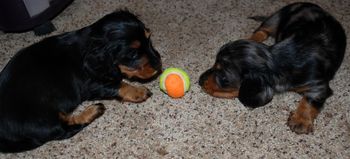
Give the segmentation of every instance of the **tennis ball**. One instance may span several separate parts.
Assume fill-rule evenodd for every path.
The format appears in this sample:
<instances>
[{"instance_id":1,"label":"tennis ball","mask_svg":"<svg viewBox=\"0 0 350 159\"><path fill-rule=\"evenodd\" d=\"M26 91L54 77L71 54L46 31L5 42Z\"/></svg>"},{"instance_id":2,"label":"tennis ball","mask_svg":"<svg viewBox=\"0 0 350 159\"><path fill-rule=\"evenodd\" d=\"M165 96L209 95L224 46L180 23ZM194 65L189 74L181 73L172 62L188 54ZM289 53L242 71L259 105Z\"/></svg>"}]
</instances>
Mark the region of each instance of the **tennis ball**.
<instances>
[{"instance_id":1,"label":"tennis ball","mask_svg":"<svg viewBox=\"0 0 350 159\"><path fill-rule=\"evenodd\" d=\"M190 86L190 79L187 73L183 70L179 68L168 68L161 74L160 79L160 89L165 93L169 95L170 97L175 98L179 98L183 96L184 96L185 92L186 92L189 90Z\"/></svg>"}]
</instances>

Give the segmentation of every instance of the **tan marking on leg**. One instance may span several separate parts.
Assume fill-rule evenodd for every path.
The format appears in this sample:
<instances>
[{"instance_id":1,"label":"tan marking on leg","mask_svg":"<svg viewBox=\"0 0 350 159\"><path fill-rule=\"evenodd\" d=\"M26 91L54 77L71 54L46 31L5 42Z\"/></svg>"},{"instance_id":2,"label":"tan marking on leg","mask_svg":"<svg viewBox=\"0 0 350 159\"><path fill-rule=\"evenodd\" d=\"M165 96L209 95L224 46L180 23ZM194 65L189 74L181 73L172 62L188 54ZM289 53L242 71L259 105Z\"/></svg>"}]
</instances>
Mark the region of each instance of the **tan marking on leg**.
<instances>
[{"instance_id":1,"label":"tan marking on leg","mask_svg":"<svg viewBox=\"0 0 350 159\"><path fill-rule=\"evenodd\" d=\"M307 134L311 132L313 132L313 123L317 116L318 116L319 112L316 108L309 103L308 102L305 97L303 97L298 106L296 110L297 111L291 112L287 123L289 127L290 127L292 131L298 134Z\"/></svg>"},{"instance_id":2,"label":"tan marking on leg","mask_svg":"<svg viewBox=\"0 0 350 159\"><path fill-rule=\"evenodd\" d=\"M67 114L62 112L59 113L59 115L60 119L67 123L69 125L79 125L88 124L90 123L99 117L104 113L105 109L104 105L100 104L95 104L97 105L93 105L89 106L82 112L78 115Z\"/></svg>"}]
</instances>

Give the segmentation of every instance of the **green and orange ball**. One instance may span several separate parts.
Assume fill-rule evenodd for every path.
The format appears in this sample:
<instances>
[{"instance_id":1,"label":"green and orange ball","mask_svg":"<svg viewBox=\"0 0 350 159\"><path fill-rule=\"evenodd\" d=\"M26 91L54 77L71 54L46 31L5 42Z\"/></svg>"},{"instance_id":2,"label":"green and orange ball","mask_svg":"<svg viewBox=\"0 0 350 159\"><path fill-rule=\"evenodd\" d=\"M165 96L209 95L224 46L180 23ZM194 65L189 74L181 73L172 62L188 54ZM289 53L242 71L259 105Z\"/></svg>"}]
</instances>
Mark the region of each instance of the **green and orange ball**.
<instances>
[{"instance_id":1,"label":"green and orange ball","mask_svg":"<svg viewBox=\"0 0 350 159\"><path fill-rule=\"evenodd\" d=\"M190 79L187 73L183 70L179 68L168 68L161 74L160 79L160 89L169 96L173 98L179 98L183 97L190 87Z\"/></svg>"}]
</instances>

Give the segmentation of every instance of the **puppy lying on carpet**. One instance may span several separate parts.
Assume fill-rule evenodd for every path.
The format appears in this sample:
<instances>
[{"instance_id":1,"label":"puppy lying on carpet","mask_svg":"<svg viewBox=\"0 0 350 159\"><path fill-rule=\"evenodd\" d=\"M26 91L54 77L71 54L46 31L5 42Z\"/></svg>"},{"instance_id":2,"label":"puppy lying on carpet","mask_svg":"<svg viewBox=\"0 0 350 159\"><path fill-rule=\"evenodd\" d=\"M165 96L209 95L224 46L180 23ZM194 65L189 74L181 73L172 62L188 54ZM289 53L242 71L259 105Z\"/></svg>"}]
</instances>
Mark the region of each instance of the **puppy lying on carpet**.
<instances>
[{"instance_id":1,"label":"puppy lying on carpet","mask_svg":"<svg viewBox=\"0 0 350 159\"><path fill-rule=\"evenodd\" d=\"M257 19L263 19L263 23L254 33L249 40L239 40L225 44L219 51L214 66L201 75L199 82L205 92L215 97L228 98L238 97L242 104L248 107L254 108L265 105L272 100L274 94L289 91L297 92L303 96L296 110L289 115L288 125L292 131L301 134L309 133L313 131L313 122L319 113L327 98L332 95L332 91L329 85L329 81L332 80L336 72L340 66L344 56L346 45L346 36L344 30L339 22L328 13L315 4L307 3L294 3L283 8L267 18L255 17ZM270 46L261 43L270 36L274 37L276 41L274 45Z\"/></svg>"},{"instance_id":2,"label":"puppy lying on carpet","mask_svg":"<svg viewBox=\"0 0 350 159\"><path fill-rule=\"evenodd\" d=\"M117 11L106 16L89 26L78 30L47 38L19 51L9 62L2 71L0 75L0 152L18 152L33 149L51 140L60 140L70 138L104 113L105 109L104 104L95 104L88 107L78 115L71 114L84 100L117 99L130 102L143 102L152 94L147 88L133 86L121 81L125 77L129 78L148 79L158 75L162 67L159 53L153 48L150 38L150 32L136 16L127 11Z\"/></svg>"}]
</instances>

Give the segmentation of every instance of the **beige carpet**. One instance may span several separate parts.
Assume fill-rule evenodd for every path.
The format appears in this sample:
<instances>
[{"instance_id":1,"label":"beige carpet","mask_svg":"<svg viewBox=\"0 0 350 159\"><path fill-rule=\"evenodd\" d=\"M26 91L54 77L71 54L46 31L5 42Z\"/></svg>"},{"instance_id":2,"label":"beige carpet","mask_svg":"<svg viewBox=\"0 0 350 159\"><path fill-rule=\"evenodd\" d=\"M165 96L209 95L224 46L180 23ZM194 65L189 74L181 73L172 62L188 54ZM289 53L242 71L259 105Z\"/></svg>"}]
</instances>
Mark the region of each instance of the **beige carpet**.
<instances>
[{"instance_id":1,"label":"beige carpet","mask_svg":"<svg viewBox=\"0 0 350 159\"><path fill-rule=\"evenodd\" d=\"M0 158L60 158L64 159L71 158L145 158L149 159L162 158L299 158L350 158L350 67L350 53L349 42L344 62L331 84L335 94L325 103L325 108L316 120L314 133L310 135L297 135L289 130L286 124L289 112L296 108L300 95L289 93L275 96L272 102L264 107L253 110L249 110L236 100L217 99L209 96L201 91L197 81L200 73L212 66L218 48L229 41L247 37L259 24L246 18L255 15L266 15L293 1L289 0L250 0L225 0L148 0L77 0L53 21L58 29L52 35L77 29L92 23L104 15L116 9L126 7L138 14L141 18L153 32L153 39L154 45L161 54L165 67L179 67L184 69L190 74L192 85L190 92L183 98L178 100L171 99L160 91L157 80L146 85L154 94L150 99L141 104L121 103L117 101L102 101L107 107L106 113L80 133L68 140L50 142L39 148L28 152L16 154L0 154ZM43 38L34 36L32 32L20 34L0 34L0 70L4 67L8 60L21 48L29 45ZM349 33L350 29L350 0L319 0L315 2L335 16Z\"/></svg>"}]
</instances>

